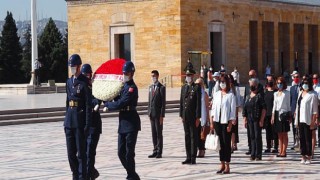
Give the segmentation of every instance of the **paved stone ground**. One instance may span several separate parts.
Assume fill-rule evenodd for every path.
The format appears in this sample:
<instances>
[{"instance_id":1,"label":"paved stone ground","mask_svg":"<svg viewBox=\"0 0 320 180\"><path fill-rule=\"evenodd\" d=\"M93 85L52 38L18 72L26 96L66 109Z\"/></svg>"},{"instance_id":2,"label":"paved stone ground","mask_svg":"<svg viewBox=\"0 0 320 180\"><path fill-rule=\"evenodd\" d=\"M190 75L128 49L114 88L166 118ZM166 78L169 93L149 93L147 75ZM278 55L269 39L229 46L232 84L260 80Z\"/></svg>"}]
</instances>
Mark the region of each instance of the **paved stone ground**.
<instances>
[{"instance_id":1,"label":"paved stone ground","mask_svg":"<svg viewBox=\"0 0 320 180\"><path fill-rule=\"evenodd\" d=\"M136 150L136 167L141 179L153 180L160 179L220 179L224 178L245 179L319 179L320 170L319 149L316 152L316 159L312 161L312 165L299 165L300 157L298 153L288 150L288 158L276 158L275 155L264 154L261 162L250 161L248 156L244 155L246 148L246 132L241 123L240 128L240 139L239 150L232 154L231 175L216 175L215 173L218 168L219 162L219 158L218 153L207 150L205 159L197 159L197 165L181 165L181 161L185 159L183 127L177 113L172 113L166 115L164 129L164 150L162 159L150 159L146 157L151 153L152 148L150 124L147 116L141 116L142 124L142 130L139 134ZM0 126L0 179L25 180L34 180L53 179L62 180L71 179L71 174L67 160L64 131L63 130L62 122L57 122L53 123L31 124L26 125L4 126ZM117 157L117 130L118 122L117 118L103 119L103 133L98 148L96 166L101 175L98 179L110 179L112 180L125 179L126 173Z\"/></svg>"}]
</instances>

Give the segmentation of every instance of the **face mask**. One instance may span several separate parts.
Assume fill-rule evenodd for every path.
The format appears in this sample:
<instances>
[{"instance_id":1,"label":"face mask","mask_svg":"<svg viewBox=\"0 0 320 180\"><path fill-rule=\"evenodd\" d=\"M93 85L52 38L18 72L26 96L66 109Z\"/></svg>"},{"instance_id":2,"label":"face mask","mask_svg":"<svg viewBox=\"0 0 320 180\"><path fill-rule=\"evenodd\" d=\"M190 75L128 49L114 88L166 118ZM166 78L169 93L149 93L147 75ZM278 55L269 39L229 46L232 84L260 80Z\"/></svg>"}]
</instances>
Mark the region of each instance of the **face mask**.
<instances>
[{"instance_id":1,"label":"face mask","mask_svg":"<svg viewBox=\"0 0 320 180\"><path fill-rule=\"evenodd\" d=\"M254 78L254 75L249 75L249 78Z\"/></svg>"},{"instance_id":2,"label":"face mask","mask_svg":"<svg viewBox=\"0 0 320 180\"><path fill-rule=\"evenodd\" d=\"M226 87L226 83L220 83L220 87L221 89L225 89Z\"/></svg>"},{"instance_id":3,"label":"face mask","mask_svg":"<svg viewBox=\"0 0 320 180\"><path fill-rule=\"evenodd\" d=\"M155 83L157 82L157 78L156 77L152 77L152 82Z\"/></svg>"},{"instance_id":4,"label":"face mask","mask_svg":"<svg viewBox=\"0 0 320 180\"><path fill-rule=\"evenodd\" d=\"M268 82L267 86L269 87L273 87L273 82Z\"/></svg>"},{"instance_id":5,"label":"face mask","mask_svg":"<svg viewBox=\"0 0 320 180\"><path fill-rule=\"evenodd\" d=\"M123 82L125 83L129 81L129 76L123 75Z\"/></svg>"},{"instance_id":6,"label":"face mask","mask_svg":"<svg viewBox=\"0 0 320 180\"><path fill-rule=\"evenodd\" d=\"M77 71L77 67L70 67L71 71L71 74L74 75L75 75Z\"/></svg>"},{"instance_id":7,"label":"face mask","mask_svg":"<svg viewBox=\"0 0 320 180\"><path fill-rule=\"evenodd\" d=\"M302 87L304 90L308 90L309 89L308 84L303 84Z\"/></svg>"},{"instance_id":8,"label":"face mask","mask_svg":"<svg viewBox=\"0 0 320 180\"><path fill-rule=\"evenodd\" d=\"M201 71L199 72L203 73L205 71L201 69Z\"/></svg>"},{"instance_id":9,"label":"face mask","mask_svg":"<svg viewBox=\"0 0 320 180\"><path fill-rule=\"evenodd\" d=\"M212 71L212 68L208 69L211 71Z\"/></svg>"},{"instance_id":10,"label":"face mask","mask_svg":"<svg viewBox=\"0 0 320 180\"><path fill-rule=\"evenodd\" d=\"M277 84L277 88L280 89L284 88L283 87L283 84Z\"/></svg>"},{"instance_id":11,"label":"face mask","mask_svg":"<svg viewBox=\"0 0 320 180\"><path fill-rule=\"evenodd\" d=\"M314 85L318 84L318 79L313 79L313 84L316 84Z\"/></svg>"},{"instance_id":12,"label":"face mask","mask_svg":"<svg viewBox=\"0 0 320 180\"><path fill-rule=\"evenodd\" d=\"M252 91L256 91L256 86L250 86L250 90Z\"/></svg>"},{"instance_id":13,"label":"face mask","mask_svg":"<svg viewBox=\"0 0 320 180\"><path fill-rule=\"evenodd\" d=\"M192 79L191 77L187 76L186 78L186 82L189 83L191 83Z\"/></svg>"},{"instance_id":14,"label":"face mask","mask_svg":"<svg viewBox=\"0 0 320 180\"><path fill-rule=\"evenodd\" d=\"M299 78L295 78L293 79L296 84L300 83L299 82Z\"/></svg>"}]
</instances>

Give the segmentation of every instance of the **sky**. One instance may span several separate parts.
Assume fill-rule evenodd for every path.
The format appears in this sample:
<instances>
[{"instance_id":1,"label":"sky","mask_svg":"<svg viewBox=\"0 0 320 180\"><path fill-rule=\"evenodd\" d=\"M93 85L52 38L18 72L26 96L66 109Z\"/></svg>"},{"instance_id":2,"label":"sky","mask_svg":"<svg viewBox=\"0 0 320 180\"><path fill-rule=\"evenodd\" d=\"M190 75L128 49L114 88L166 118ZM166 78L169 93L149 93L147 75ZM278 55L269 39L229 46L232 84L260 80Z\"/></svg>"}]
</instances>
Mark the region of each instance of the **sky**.
<instances>
[{"instance_id":1,"label":"sky","mask_svg":"<svg viewBox=\"0 0 320 180\"><path fill-rule=\"evenodd\" d=\"M37 1L37 5L38 19L47 18L51 17L55 20L60 20L67 21L67 12L66 1L64 0L35 0ZM31 0L0 0L0 20L4 20L8 11L11 11L16 21L23 20L30 20L31 14Z\"/></svg>"}]
</instances>

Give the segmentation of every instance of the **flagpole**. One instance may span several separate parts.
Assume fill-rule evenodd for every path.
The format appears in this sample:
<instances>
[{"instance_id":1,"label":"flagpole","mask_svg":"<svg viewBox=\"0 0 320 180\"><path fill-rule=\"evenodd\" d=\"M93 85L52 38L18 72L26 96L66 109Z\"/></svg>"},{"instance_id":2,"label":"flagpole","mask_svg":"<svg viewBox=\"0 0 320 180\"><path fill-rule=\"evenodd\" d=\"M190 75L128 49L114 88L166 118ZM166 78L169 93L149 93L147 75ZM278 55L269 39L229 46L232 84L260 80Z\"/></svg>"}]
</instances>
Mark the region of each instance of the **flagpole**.
<instances>
[{"instance_id":1,"label":"flagpole","mask_svg":"<svg viewBox=\"0 0 320 180\"><path fill-rule=\"evenodd\" d=\"M35 71L34 67L35 63L35 60L38 59L38 55L37 38L37 15L36 4L36 0L31 0L31 29L32 45L32 49L31 66L31 76L30 85L35 85Z\"/></svg>"}]
</instances>

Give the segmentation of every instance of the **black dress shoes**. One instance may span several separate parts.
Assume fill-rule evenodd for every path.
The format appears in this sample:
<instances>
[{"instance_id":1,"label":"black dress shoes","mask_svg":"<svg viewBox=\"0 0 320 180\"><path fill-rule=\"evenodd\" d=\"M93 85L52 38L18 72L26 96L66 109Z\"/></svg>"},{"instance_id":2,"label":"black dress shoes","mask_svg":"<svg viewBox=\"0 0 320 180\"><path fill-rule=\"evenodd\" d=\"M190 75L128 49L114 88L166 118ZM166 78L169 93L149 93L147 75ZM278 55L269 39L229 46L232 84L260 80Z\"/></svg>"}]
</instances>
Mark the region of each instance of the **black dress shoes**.
<instances>
[{"instance_id":1,"label":"black dress shoes","mask_svg":"<svg viewBox=\"0 0 320 180\"><path fill-rule=\"evenodd\" d=\"M150 155L149 154L148 158L153 158L157 156L157 153L154 153Z\"/></svg>"},{"instance_id":2,"label":"black dress shoes","mask_svg":"<svg viewBox=\"0 0 320 180\"><path fill-rule=\"evenodd\" d=\"M154 157L157 158L162 158L162 155L160 154L158 154Z\"/></svg>"},{"instance_id":3,"label":"black dress shoes","mask_svg":"<svg viewBox=\"0 0 320 180\"><path fill-rule=\"evenodd\" d=\"M196 159L192 159L190 164L196 164Z\"/></svg>"},{"instance_id":4,"label":"black dress shoes","mask_svg":"<svg viewBox=\"0 0 320 180\"><path fill-rule=\"evenodd\" d=\"M249 151L244 154L248 155L251 155L251 151Z\"/></svg>"},{"instance_id":5,"label":"black dress shoes","mask_svg":"<svg viewBox=\"0 0 320 180\"><path fill-rule=\"evenodd\" d=\"M181 163L183 164L191 164L191 159L186 159L186 160Z\"/></svg>"}]
</instances>

